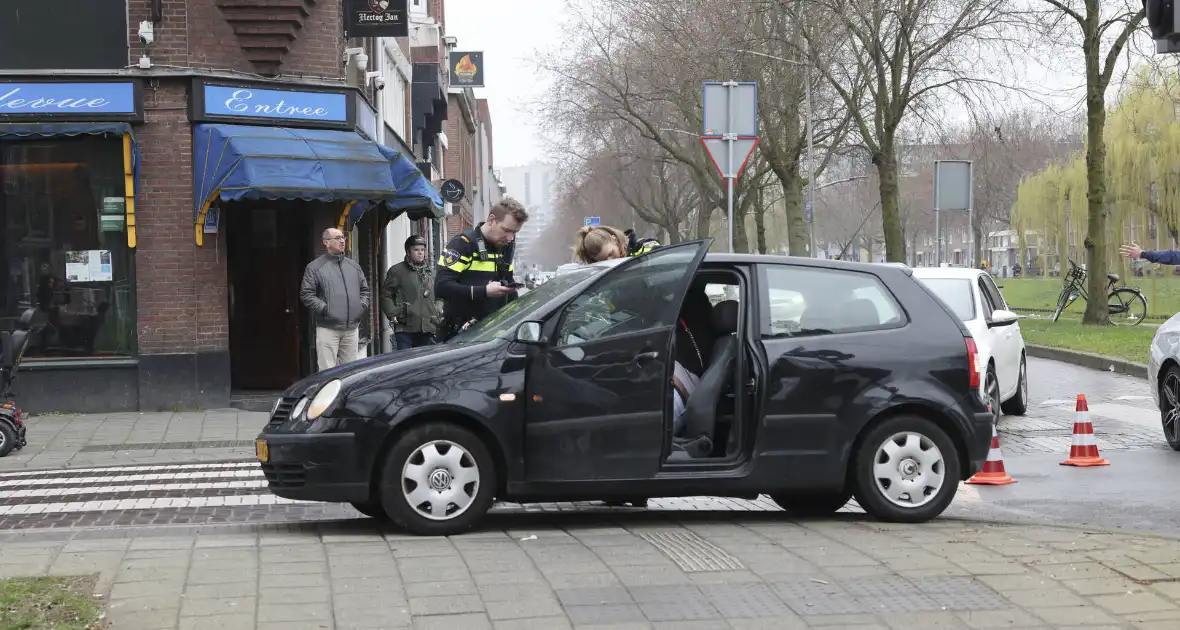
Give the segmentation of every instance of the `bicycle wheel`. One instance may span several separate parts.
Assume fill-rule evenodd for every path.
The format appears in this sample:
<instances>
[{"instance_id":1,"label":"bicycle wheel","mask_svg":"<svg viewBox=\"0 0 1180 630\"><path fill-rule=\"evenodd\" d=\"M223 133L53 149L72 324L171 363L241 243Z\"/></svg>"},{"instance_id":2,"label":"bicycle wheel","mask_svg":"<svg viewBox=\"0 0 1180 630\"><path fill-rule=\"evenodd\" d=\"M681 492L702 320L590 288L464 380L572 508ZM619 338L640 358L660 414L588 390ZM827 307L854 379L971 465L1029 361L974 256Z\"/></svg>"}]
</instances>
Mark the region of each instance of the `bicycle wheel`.
<instances>
[{"instance_id":1,"label":"bicycle wheel","mask_svg":"<svg viewBox=\"0 0 1180 630\"><path fill-rule=\"evenodd\" d=\"M1070 298L1072 293L1068 290L1065 290L1060 294L1056 309L1053 316L1053 321L1056 322L1062 313L1072 300Z\"/></svg>"},{"instance_id":2,"label":"bicycle wheel","mask_svg":"<svg viewBox=\"0 0 1180 630\"><path fill-rule=\"evenodd\" d=\"M1145 298L1139 291L1125 287L1114 289L1108 296L1108 307L1111 323L1118 325L1136 325L1143 321L1147 313L1147 303Z\"/></svg>"}]
</instances>

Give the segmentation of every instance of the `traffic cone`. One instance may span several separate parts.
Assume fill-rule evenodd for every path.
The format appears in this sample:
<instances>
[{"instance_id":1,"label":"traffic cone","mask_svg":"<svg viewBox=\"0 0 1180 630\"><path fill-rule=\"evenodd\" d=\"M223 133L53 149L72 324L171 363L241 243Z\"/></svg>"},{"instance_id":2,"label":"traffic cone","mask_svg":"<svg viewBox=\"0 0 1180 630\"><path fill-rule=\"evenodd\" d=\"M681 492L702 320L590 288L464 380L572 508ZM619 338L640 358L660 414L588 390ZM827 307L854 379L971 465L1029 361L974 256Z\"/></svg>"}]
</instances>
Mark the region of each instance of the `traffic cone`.
<instances>
[{"instance_id":1,"label":"traffic cone","mask_svg":"<svg viewBox=\"0 0 1180 630\"><path fill-rule=\"evenodd\" d=\"M987 460L981 470L964 483L978 485L1007 485L1017 481L1007 474L1004 465L999 443L998 434L995 424L993 424L993 435Z\"/></svg>"},{"instance_id":2,"label":"traffic cone","mask_svg":"<svg viewBox=\"0 0 1180 630\"><path fill-rule=\"evenodd\" d=\"M1109 461L1101 457L1095 440L1093 428L1089 415L1088 405L1084 394L1078 394L1076 409L1076 418L1073 431L1073 439L1069 458L1059 464L1063 465L1081 467L1103 466L1110 465Z\"/></svg>"}]
</instances>

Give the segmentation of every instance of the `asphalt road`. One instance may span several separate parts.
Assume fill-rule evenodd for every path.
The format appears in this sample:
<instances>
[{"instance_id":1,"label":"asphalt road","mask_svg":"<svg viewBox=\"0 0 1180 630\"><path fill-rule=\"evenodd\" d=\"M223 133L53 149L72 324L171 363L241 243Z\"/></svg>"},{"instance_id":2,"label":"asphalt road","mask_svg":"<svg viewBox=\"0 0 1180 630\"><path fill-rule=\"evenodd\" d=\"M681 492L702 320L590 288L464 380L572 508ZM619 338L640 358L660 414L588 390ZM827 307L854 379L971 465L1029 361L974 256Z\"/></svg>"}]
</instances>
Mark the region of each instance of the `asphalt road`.
<instances>
[{"instance_id":1,"label":"asphalt road","mask_svg":"<svg viewBox=\"0 0 1180 630\"><path fill-rule=\"evenodd\" d=\"M1144 379L1098 371L1040 359L1029 360L1030 392L1033 403L1025 417L1003 417L1000 435L1006 470L1018 483L1002 486L964 486L948 514L962 517L1013 520L1180 536L1180 482L1180 454L1169 449L1163 439L1159 413L1152 406L1149 385ZM1068 455L1077 394L1086 394L1100 454L1111 462L1110 467L1078 468L1059 465Z\"/></svg>"}]
</instances>

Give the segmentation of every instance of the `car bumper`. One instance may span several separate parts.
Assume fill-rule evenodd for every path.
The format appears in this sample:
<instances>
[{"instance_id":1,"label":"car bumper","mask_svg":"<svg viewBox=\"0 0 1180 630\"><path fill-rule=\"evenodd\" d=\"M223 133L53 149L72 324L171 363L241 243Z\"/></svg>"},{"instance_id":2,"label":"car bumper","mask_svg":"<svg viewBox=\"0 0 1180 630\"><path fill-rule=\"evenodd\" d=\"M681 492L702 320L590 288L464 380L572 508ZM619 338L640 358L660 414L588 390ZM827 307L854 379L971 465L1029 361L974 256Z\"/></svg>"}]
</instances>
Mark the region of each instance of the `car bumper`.
<instances>
[{"instance_id":1,"label":"car bumper","mask_svg":"<svg viewBox=\"0 0 1180 630\"><path fill-rule=\"evenodd\" d=\"M974 474L982 468L988 457L991 447L992 438L995 427L992 414L985 412L973 414L972 418L974 431L967 448L970 458L970 474Z\"/></svg>"},{"instance_id":2,"label":"car bumper","mask_svg":"<svg viewBox=\"0 0 1180 630\"><path fill-rule=\"evenodd\" d=\"M267 446L265 461L260 462L271 492L277 496L293 500L335 502L361 502L370 499L370 471L359 469L355 434L348 433L292 434L264 433L257 438Z\"/></svg>"}]
</instances>

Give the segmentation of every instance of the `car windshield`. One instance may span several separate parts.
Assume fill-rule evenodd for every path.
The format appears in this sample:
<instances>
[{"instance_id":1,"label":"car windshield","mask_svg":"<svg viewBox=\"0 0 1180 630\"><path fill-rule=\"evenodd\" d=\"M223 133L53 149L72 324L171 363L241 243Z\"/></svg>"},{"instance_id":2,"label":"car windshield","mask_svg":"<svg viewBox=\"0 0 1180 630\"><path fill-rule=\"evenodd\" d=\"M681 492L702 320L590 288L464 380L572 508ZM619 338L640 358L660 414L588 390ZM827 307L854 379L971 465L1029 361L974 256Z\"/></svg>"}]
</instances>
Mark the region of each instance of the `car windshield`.
<instances>
[{"instance_id":1,"label":"car windshield","mask_svg":"<svg viewBox=\"0 0 1180 630\"><path fill-rule=\"evenodd\" d=\"M945 278L917 278L949 307L955 315L963 321L967 321L975 319L974 299L971 281L967 279Z\"/></svg>"},{"instance_id":2,"label":"car windshield","mask_svg":"<svg viewBox=\"0 0 1180 630\"><path fill-rule=\"evenodd\" d=\"M528 321L535 311L568 289L587 279L605 272L608 268L587 266L587 267L558 275L517 298L488 317L476 323L452 339L447 343L482 343L511 334L521 323Z\"/></svg>"}]
</instances>

